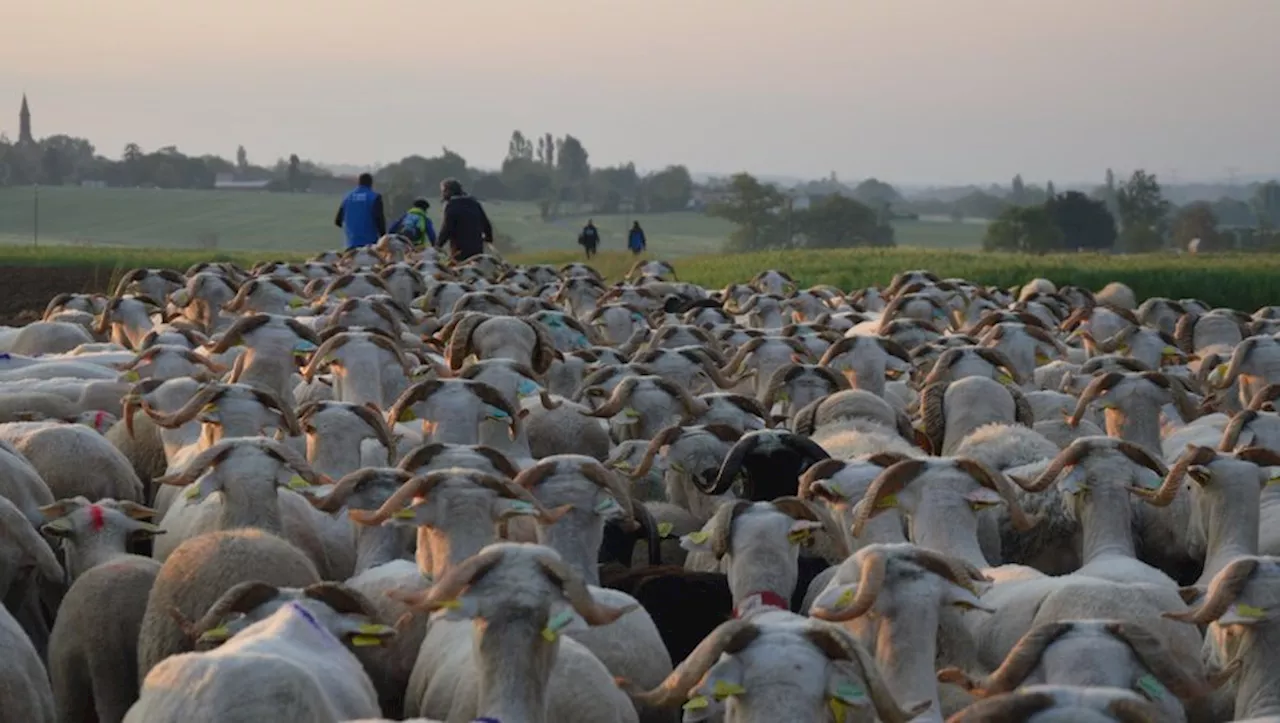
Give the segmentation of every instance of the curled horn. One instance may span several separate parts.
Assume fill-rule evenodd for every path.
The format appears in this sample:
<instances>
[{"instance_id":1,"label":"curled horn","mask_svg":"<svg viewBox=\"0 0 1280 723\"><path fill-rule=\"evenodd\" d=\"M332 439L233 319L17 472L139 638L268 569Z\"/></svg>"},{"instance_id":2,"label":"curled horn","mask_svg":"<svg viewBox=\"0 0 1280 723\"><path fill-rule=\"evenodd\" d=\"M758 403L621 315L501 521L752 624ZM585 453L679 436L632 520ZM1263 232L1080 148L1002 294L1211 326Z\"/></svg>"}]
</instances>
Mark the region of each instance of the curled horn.
<instances>
[{"instance_id":1,"label":"curled horn","mask_svg":"<svg viewBox=\"0 0 1280 723\"><path fill-rule=\"evenodd\" d=\"M308 382L312 381L315 375L325 363L327 357L351 341L353 337L348 332L339 332L326 339L313 353L302 373L304 380Z\"/></svg>"},{"instance_id":2,"label":"curled horn","mask_svg":"<svg viewBox=\"0 0 1280 723\"><path fill-rule=\"evenodd\" d=\"M1206 625L1222 616L1238 597L1259 565L1259 559L1255 557L1238 557L1230 562L1213 578L1207 594L1198 606L1182 612L1164 612L1163 617L1182 622Z\"/></svg>"},{"instance_id":3,"label":"curled horn","mask_svg":"<svg viewBox=\"0 0 1280 723\"><path fill-rule=\"evenodd\" d=\"M391 353L399 364L402 370L406 376L412 376L414 365L412 365L401 347L396 340L377 334L370 334L368 339L371 343Z\"/></svg>"},{"instance_id":4,"label":"curled horn","mask_svg":"<svg viewBox=\"0 0 1280 723\"><path fill-rule=\"evenodd\" d=\"M361 484L375 480L382 480L391 481L397 484L397 489L401 488L413 478L408 471L400 470L369 468L362 468L339 479L335 487L329 494L318 500L312 497L307 497L317 509L329 513L334 513L340 510L346 503L349 498Z\"/></svg>"},{"instance_id":5,"label":"curled horn","mask_svg":"<svg viewBox=\"0 0 1280 723\"><path fill-rule=\"evenodd\" d=\"M1280 397L1280 384L1268 384L1257 392L1249 402L1247 409L1260 411Z\"/></svg>"},{"instance_id":6,"label":"curled horn","mask_svg":"<svg viewBox=\"0 0 1280 723\"><path fill-rule=\"evenodd\" d=\"M1102 394L1124 380L1124 375L1119 372L1110 372L1092 379L1080 396L1075 409L1066 422L1071 428L1076 428L1083 418L1089 404Z\"/></svg>"},{"instance_id":7,"label":"curled horn","mask_svg":"<svg viewBox=\"0 0 1280 723\"><path fill-rule=\"evenodd\" d=\"M472 312L463 314L453 327L448 337L449 342L445 356L451 369L455 371L461 369L464 360L472 351L471 341L475 331L481 324L492 319L490 315L483 313Z\"/></svg>"},{"instance_id":8,"label":"curled horn","mask_svg":"<svg viewBox=\"0 0 1280 723\"><path fill-rule=\"evenodd\" d=\"M1234 416L1224 430L1218 448L1222 452L1230 452L1238 445L1239 439L1245 428L1259 417L1259 412L1251 408L1242 411Z\"/></svg>"},{"instance_id":9,"label":"curled horn","mask_svg":"<svg viewBox=\"0 0 1280 723\"><path fill-rule=\"evenodd\" d=\"M826 459L811 466L799 477L798 497L803 500L811 500L814 496L813 486L816 482L831 479L845 469L848 463L841 459Z\"/></svg>"},{"instance_id":10,"label":"curled horn","mask_svg":"<svg viewBox=\"0 0 1280 723\"><path fill-rule=\"evenodd\" d=\"M407 594L395 591L388 591L388 596L408 605L411 613L416 611L429 612L444 606L455 600L469 587L480 579L503 561L507 549L499 547L484 550L468 558L452 568L430 588L424 591ZM399 623L405 622L403 617Z\"/></svg>"},{"instance_id":11,"label":"curled horn","mask_svg":"<svg viewBox=\"0 0 1280 723\"><path fill-rule=\"evenodd\" d=\"M117 297L123 296L131 284L144 279L151 275L150 269L144 268L135 268L130 271L120 279L112 296Z\"/></svg>"},{"instance_id":12,"label":"curled horn","mask_svg":"<svg viewBox=\"0 0 1280 723\"><path fill-rule=\"evenodd\" d=\"M405 410L415 404L423 402L442 389L450 381L439 379L431 379L416 383L407 388L393 404L388 411L386 419L388 426L394 427Z\"/></svg>"},{"instance_id":13,"label":"curled horn","mask_svg":"<svg viewBox=\"0 0 1280 723\"><path fill-rule=\"evenodd\" d=\"M1021 506L1011 482L1003 473L996 471L973 459L957 458L954 462L956 467L967 474L982 486L997 492L1006 503L1012 524L1019 531L1027 531L1036 527L1041 520L1026 513Z\"/></svg>"},{"instance_id":14,"label":"curled horn","mask_svg":"<svg viewBox=\"0 0 1280 723\"><path fill-rule=\"evenodd\" d=\"M847 660L855 664L867 686L867 690L878 719L884 723L907 723L920 715L932 705L929 701L924 701L908 709L899 706L882 677L875 661L867 651L845 630L828 625L812 625L804 633L807 639L825 653L828 658L834 660Z\"/></svg>"},{"instance_id":15,"label":"curled horn","mask_svg":"<svg viewBox=\"0 0 1280 723\"><path fill-rule=\"evenodd\" d=\"M620 413L629 399L635 388L642 378L634 376L628 376L621 381L605 404L591 411L580 410L580 415L596 418L608 419Z\"/></svg>"},{"instance_id":16,"label":"curled horn","mask_svg":"<svg viewBox=\"0 0 1280 723\"><path fill-rule=\"evenodd\" d=\"M1025 379L1004 353L998 349L991 347L976 347L973 352L978 356L996 367L1005 369L1009 374L1015 384L1020 385L1025 383Z\"/></svg>"},{"instance_id":17,"label":"curled horn","mask_svg":"<svg viewBox=\"0 0 1280 723\"><path fill-rule=\"evenodd\" d=\"M1235 383L1241 373L1244 362L1253 351L1257 343L1257 337L1250 337L1243 340L1234 349L1224 376L1218 386L1219 389L1225 389Z\"/></svg>"},{"instance_id":18,"label":"curled horn","mask_svg":"<svg viewBox=\"0 0 1280 723\"><path fill-rule=\"evenodd\" d=\"M846 622L862 616L869 612L874 605L885 581L888 559L883 550L871 548L863 556L856 596L850 605L836 610L814 608L810 613L811 617L830 622Z\"/></svg>"},{"instance_id":19,"label":"curled horn","mask_svg":"<svg viewBox=\"0 0 1280 723\"><path fill-rule=\"evenodd\" d=\"M923 428L923 433L931 447L930 452L934 454L941 454L944 447L946 422L944 401L949 385L948 381L940 381L927 385L921 393L920 398L921 419Z\"/></svg>"},{"instance_id":20,"label":"curled horn","mask_svg":"<svg viewBox=\"0 0 1280 723\"><path fill-rule=\"evenodd\" d=\"M841 527L825 507L797 497L785 496L774 499L771 504L778 510L797 520L815 521L820 523L824 532L835 547L833 554L841 560L847 558L851 553Z\"/></svg>"},{"instance_id":21,"label":"curled horn","mask_svg":"<svg viewBox=\"0 0 1280 723\"><path fill-rule=\"evenodd\" d=\"M665 446L672 444L680 438L684 432L683 428L674 424L663 429L650 441L640 462L630 476L634 480L638 480L647 476L659 451Z\"/></svg>"},{"instance_id":22,"label":"curled horn","mask_svg":"<svg viewBox=\"0 0 1280 723\"><path fill-rule=\"evenodd\" d=\"M213 354L221 354L226 352L240 341L244 335L252 332L270 323L271 317L265 314L254 314L237 317L230 328L226 330L209 351Z\"/></svg>"},{"instance_id":23,"label":"curled horn","mask_svg":"<svg viewBox=\"0 0 1280 723\"><path fill-rule=\"evenodd\" d=\"M716 365L710 355L704 354L698 354L696 358L714 385L720 389L731 389L744 377L733 377L731 373L727 373L722 369ZM727 368L732 368L733 364L731 361Z\"/></svg>"},{"instance_id":24,"label":"curled horn","mask_svg":"<svg viewBox=\"0 0 1280 723\"><path fill-rule=\"evenodd\" d=\"M910 483L927 469L928 462L920 459L909 459L894 464L883 470L871 483L865 493L855 513L851 528L852 534L856 539L861 536L866 523L879 507L886 496L898 494Z\"/></svg>"},{"instance_id":25,"label":"curled horn","mask_svg":"<svg viewBox=\"0 0 1280 723\"><path fill-rule=\"evenodd\" d=\"M1198 410L1190 401L1181 383L1160 372L1143 372L1139 375L1147 381L1168 391L1179 414L1187 422L1192 421L1199 416Z\"/></svg>"},{"instance_id":26,"label":"curled horn","mask_svg":"<svg viewBox=\"0 0 1280 723\"><path fill-rule=\"evenodd\" d=\"M793 418L792 423L792 428L795 433L808 436L813 434L816 428L816 420L817 414L822 404L826 398L816 400L810 403L797 412Z\"/></svg>"},{"instance_id":27,"label":"curled horn","mask_svg":"<svg viewBox=\"0 0 1280 723\"><path fill-rule=\"evenodd\" d=\"M211 382L206 384L185 404L175 412L167 414L153 409L144 399L141 403L142 410L159 426L171 429L177 428L194 419L203 408L217 400L228 391L229 385L217 382Z\"/></svg>"},{"instance_id":28,"label":"curled horn","mask_svg":"<svg viewBox=\"0 0 1280 723\"><path fill-rule=\"evenodd\" d=\"M482 402L506 413L512 439L516 438L520 418L516 410L498 390L492 386L476 380L467 380L464 382L472 393Z\"/></svg>"},{"instance_id":29,"label":"curled horn","mask_svg":"<svg viewBox=\"0 0 1280 723\"><path fill-rule=\"evenodd\" d=\"M762 436L756 433L744 436L736 442L722 463L715 480L709 485L697 477L693 479L694 484L704 493L710 495L720 495L729 490L742 467L744 460L759 446ZM746 493L746 497L753 496Z\"/></svg>"},{"instance_id":30,"label":"curled horn","mask_svg":"<svg viewBox=\"0 0 1280 723\"><path fill-rule=\"evenodd\" d=\"M540 375L545 374L551 367L555 359L556 346L553 338L545 326L533 320L525 319L526 323L535 335L535 346L531 358L531 367L534 372ZM469 346L469 336L467 342Z\"/></svg>"},{"instance_id":31,"label":"curled horn","mask_svg":"<svg viewBox=\"0 0 1280 723\"><path fill-rule=\"evenodd\" d=\"M279 589L263 581L246 581L231 587L214 603L198 621L192 623L182 618L176 608L172 609L171 613L187 635L194 639L218 625L224 618L233 613L242 613L247 614L259 607L275 599L279 594Z\"/></svg>"},{"instance_id":32,"label":"curled horn","mask_svg":"<svg viewBox=\"0 0 1280 723\"><path fill-rule=\"evenodd\" d=\"M706 527L710 535L711 551L717 560L721 559L731 551L732 527L736 518L751 506L751 502L744 500L733 500L719 506Z\"/></svg>"},{"instance_id":33,"label":"curled horn","mask_svg":"<svg viewBox=\"0 0 1280 723\"><path fill-rule=\"evenodd\" d=\"M1059 452L1039 476L1030 482L1024 483L1014 479L1024 491L1035 493L1043 492L1054 484L1064 469L1077 463L1092 450L1094 442L1089 438L1082 438L1074 441L1066 448Z\"/></svg>"},{"instance_id":34,"label":"curled horn","mask_svg":"<svg viewBox=\"0 0 1280 723\"><path fill-rule=\"evenodd\" d=\"M629 527L628 531L634 531L638 525L635 513L635 505L629 492L621 485L613 474L599 463L594 461L580 465L579 471L581 475L602 489L607 491L619 504L623 509L626 515L625 524Z\"/></svg>"},{"instance_id":35,"label":"curled horn","mask_svg":"<svg viewBox=\"0 0 1280 723\"><path fill-rule=\"evenodd\" d=\"M723 376L730 376L735 375L745 361L748 356L754 352L767 341L765 337L755 337L750 339L740 347L726 366L719 370Z\"/></svg>"},{"instance_id":36,"label":"curled horn","mask_svg":"<svg viewBox=\"0 0 1280 723\"><path fill-rule=\"evenodd\" d=\"M669 675L658 687L645 692L624 681L619 682L631 699L642 709L673 709L683 704L690 691L723 654L734 654L748 647L760 634L759 629L750 622L742 620L729 620L716 627Z\"/></svg>"},{"instance_id":37,"label":"curled horn","mask_svg":"<svg viewBox=\"0 0 1280 723\"><path fill-rule=\"evenodd\" d=\"M1215 687L1211 682L1197 678L1175 660L1167 646L1147 627L1131 622L1113 622L1106 625L1108 632L1125 642L1140 660L1171 693L1185 701L1201 698L1212 693Z\"/></svg>"},{"instance_id":38,"label":"curled horn","mask_svg":"<svg viewBox=\"0 0 1280 723\"><path fill-rule=\"evenodd\" d=\"M130 438L135 437L133 417L142 402L142 397L150 393L163 384L165 380L153 379L147 379L137 382L124 397L122 411L126 430Z\"/></svg>"},{"instance_id":39,"label":"curled horn","mask_svg":"<svg viewBox=\"0 0 1280 723\"><path fill-rule=\"evenodd\" d=\"M594 600L583 579L560 558L547 555L536 558L538 564L547 578L558 585L574 610L591 626L607 625L615 621L638 607L633 605L622 608L615 608L604 605Z\"/></svg>"},{"instance_id":40,"label":"curled horn","mask_svg":"<svg viewBox=\"0 0 1280 723\"><path fill-rule=\"evenodd\" d=\"M1269 448L1261 447L1248 447L1235 453L1236 458L1262 467L1280 466L1280 453Z\"/></svg>"},{"instance_id":41,"label":"curled horn","mask_svg":"<svg viewBox=\"0 0 1280 723\"><path fill-rule=\"evenodd\" d=\"M1190 445L1187 449L1164 478L1160 487L1155 492L1142 488L1130 488L1131 492L1141 497L1150 504L1157 507L1167 507L1175 499L1183 478L1192 466L1209 464L1218 456L1212 448Z\"/></svg>"},{"instance_id":42,"label":"curled horn","mask_svg":"<svg viewBox=\"0 0 1280 723\"><path fill-rule=\"evenodd\" d=\"M710 409L702 400L692 397L686 389L666 379L660 378L654 381L655 385L679 401L689 419L695 419L707 413Z\"/></svg>"},{"instance_id":43,"label":"curled horn","mask_svg":"<svg viewBox=\"0 0 1280 723\"><path fill-rule=\"evenodd\" d=\"M1045 650L1059 638L1073 629L1074 622L1052 622L1039 625L1024 634L1009 652L999 667L989 675L975 682L959 669L954 667L941 669L936 676L939 682L958 684L980 698L1011 692L1018 688L1038 664Z\"/></svg>"},{"instance_id":44,"label":"curled horn","mask_svg":"<svg viewBox=\"0 0 1280 723\"><path fill-rule=\"evenodd\" d=\"M1034 411L1030 403L1022 392L1014 386L1006 385L1006 388L1013 400L1015 409L1015 421L1020 425L1028 427L1034 427L1035 421Z\"/></svg>"},{"instance_id":45,"label":"curled horn","mask_svg":"<svg viewBox=\"0 0 1280 723\"><path fill-rule=\"evenodd\" d=\"M1175 326L1174 337L1178 347L1187 354L1195 354L1194 335L1194 329L1199 319L1199 315L1194 313L1183 313L1179 318Z\"/></svg>"},{"instance_id":46,"label":"curled horn","mask_svg":"<svg viewBox=\"0 0 1280 723\"><path fill-rule=\"evenodd\" d=\"M56 295L49 301L42 315L42 320L47 321L56 313L58 309L76 297L72 294L64 292Z\"/></svg>"}]
</instances>

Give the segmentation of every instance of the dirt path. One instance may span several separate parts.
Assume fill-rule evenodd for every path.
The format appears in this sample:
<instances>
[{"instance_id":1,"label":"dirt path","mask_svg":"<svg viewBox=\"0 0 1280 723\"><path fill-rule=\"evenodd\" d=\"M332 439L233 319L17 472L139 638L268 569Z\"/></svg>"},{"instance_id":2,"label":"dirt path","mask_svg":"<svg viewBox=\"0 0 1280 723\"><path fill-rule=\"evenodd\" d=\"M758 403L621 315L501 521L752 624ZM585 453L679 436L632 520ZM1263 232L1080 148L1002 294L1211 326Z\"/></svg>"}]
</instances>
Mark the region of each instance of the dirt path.
<instances>
[{"instance_id":1,"label":"dirt path","mask_svg":"<svg viewBox=\"0 0 1280 723\"><path fill-rule=\"evenodd\" d=\"M0 325L20 325L39 319L47 303L59 293L94 292L107 292L112 268L92 266L78 267L24 267L0 266Z\"/></svg>"}]
</instances>

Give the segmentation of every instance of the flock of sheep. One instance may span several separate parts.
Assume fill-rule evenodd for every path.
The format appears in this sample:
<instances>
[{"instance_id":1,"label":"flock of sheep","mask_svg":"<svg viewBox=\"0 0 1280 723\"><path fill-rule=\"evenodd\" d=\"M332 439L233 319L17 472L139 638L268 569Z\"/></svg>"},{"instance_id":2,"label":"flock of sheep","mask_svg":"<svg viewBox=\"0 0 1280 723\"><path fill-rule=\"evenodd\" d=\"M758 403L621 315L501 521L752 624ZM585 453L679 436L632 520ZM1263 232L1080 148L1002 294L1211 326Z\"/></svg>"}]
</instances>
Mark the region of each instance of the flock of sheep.
<instances>
[{"instance_id":1,"label":"flock of sheep","mask_svg":"<svg viewBox=\"0 0 1280 723\"><path fill-rule=\"evenodd\" d=\"M1245 313L1188 299L1138 299L1120 283L1096 292L1037 279L1010 291L908 270L883 289L801 288L777 270L717 291L680 281L669 263L643 262L612 286L587 265L515 267L486 254L458 266L389 235L374 246L294 264L200 264L185 272L137 268L110 295L59 294L38 323L0 330L0 714L3 722L202 723L416 720L540 723L867 721L1280 721L1280 557L1280 393L1280 306Z\"/></svg>"}]
</instances>

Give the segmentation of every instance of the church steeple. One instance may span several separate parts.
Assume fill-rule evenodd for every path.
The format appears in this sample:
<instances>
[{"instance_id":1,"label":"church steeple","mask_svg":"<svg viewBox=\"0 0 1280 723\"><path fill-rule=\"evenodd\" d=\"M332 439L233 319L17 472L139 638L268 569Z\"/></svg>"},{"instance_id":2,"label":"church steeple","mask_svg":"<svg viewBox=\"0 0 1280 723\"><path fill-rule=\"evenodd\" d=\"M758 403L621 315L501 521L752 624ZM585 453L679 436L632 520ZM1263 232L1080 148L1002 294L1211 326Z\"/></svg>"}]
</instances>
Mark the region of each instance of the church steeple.
<instances>
[{"instance_id":1,"label":"church steeple","mask_svg":"<svg viewBox=\"0 0 1280 723\"><path fill-rule=\"evenodd\" d=\"M20 111L20 123L19 138L18 143L23 144L34 143L31 127L31 116L26 95L24 92Z\"/></svg>"}]
</instances>

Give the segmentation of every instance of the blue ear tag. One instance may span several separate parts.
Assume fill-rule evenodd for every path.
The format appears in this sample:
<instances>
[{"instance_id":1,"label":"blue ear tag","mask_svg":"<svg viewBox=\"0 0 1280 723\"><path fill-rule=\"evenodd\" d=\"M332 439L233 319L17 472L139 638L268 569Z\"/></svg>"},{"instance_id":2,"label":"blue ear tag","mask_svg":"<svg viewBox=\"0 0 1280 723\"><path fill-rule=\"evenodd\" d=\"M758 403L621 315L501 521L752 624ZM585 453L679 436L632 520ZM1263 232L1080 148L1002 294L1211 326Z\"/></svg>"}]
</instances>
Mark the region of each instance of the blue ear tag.
<instances>
[{"instance_id":1,"label":"blue ear tag","mask_svg":"<svg viewBox=\"0 0 1280 723\"><path fill-rule=\"evenodd\" d=\"M492 406L487 406L488 414L487 416L492 419L501 420L509 419L507 412Z\"/></svg>"},{"instance_id":2,"label":"blue ear tag","mask_svg":"<svg viewBox=\"0 0 1280 723\"><path fill-rule=\"evenodd\" d=\"M520 398L537 395L540 387L534 382L527 379L523 379L518 383L517 393Z\"/></svg>"},{"instance_id":3,"label":"blue ear tag","mask_svg":"<svg viewBox=\"0 0 1280 723\"><path fill-rule=\"evenodd\" d=\"M558 316L551 316L545 323L549 326L553 328L560 328L564 327L564 322L562 318Z\"/></svg>"}]
</instances>

